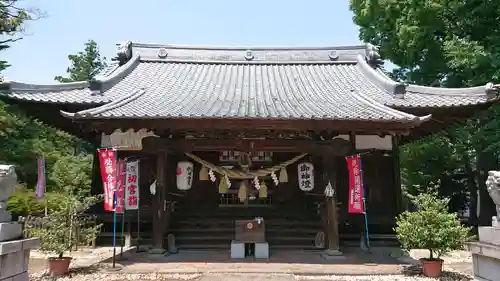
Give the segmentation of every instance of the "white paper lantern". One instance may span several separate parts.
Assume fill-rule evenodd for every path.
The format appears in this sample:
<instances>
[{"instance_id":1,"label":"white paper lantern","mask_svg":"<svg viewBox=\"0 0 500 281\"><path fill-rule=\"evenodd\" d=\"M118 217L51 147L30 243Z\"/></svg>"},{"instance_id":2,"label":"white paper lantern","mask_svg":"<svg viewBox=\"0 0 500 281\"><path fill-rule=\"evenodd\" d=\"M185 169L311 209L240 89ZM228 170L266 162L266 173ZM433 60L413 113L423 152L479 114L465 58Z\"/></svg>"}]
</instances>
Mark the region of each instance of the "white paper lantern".
<instances>
[{"instance_id":1,"label":"white paper lantern","mask_svg":"<svg viewBox=\"0 0 500 281\"><path fill-rule=\"evenodd\" d=\"M182 161L178 163L177 168L177 188L180 190L188 190L191 188L193 180L194 172L194 167L192 162L186 161Z\"/></svg>"},{"instance_id":2,"label":"white paper lantern","mask_svg":"<svg viewBox=\"0 0 500 281\"><path fill-rule=\"evenodd\" d=\"M314 167L312 163L308 162L303 162L298 164L298 180L299 188L303 191L304 191L308 192L313 190L314 188Z\"/></svg>"}]
</instances>

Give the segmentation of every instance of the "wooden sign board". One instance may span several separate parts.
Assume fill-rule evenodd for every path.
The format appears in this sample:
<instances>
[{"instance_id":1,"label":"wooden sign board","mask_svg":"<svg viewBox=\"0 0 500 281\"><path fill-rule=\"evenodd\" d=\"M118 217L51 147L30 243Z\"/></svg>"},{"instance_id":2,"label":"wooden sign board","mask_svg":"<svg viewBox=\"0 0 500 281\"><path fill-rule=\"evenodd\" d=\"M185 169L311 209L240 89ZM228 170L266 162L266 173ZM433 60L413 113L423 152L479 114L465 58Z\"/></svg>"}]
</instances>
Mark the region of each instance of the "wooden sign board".
<instances>
[{"instance_id":1,"label":"wooden sign board","mask_svg":"<svg viewBox=\"0 0 500 281\"><path fill-rule=\"evenodd\" d=\"M263 219L260 224L255 220L235 220L235 240L239 242L248 243L261 243L266 242L265 237L265 224Z\"/></svg>"}]
</instances>

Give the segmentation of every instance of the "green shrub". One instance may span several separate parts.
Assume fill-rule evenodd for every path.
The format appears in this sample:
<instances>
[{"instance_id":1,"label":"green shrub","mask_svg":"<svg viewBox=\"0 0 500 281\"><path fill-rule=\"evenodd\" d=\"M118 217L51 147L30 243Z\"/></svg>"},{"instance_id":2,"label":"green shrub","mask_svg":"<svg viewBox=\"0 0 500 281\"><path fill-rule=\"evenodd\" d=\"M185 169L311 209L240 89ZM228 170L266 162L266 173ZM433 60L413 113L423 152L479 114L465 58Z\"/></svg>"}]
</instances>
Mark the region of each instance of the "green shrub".
<instances>
[{"instance_id":1,"label":"green shrub","mask_svg":"<svg viewBox=\"0 0 500 281\"><path fill-rule=\"evenodd\" d=\"M403 249L408 251L412 249L427 249L430 253L429 260L439 259L443 255L451 251L459 249L463 247L464 243L471 239L471 230L461 225L460 221L456 213L449 213L448 208L449 199L442 199L433 194L423 193L411 198L418 210L414 212L406 211L401 214L397 217L395 230L398 239L402 245Z\"/></svg>"},{"instance_id":2,"label":"green shrub","mask_svg":"<svg viewBox=\"0 0 500 281\"><path fill-rule=\"evenodd\" d=\"M12 194L8 202L8 209L12 214L17 215L38 214L43 213L45 206L43 201L38 201L35 196L34 190L30 190L24 185L20 184Z\"/></svg>"}]
</instances>

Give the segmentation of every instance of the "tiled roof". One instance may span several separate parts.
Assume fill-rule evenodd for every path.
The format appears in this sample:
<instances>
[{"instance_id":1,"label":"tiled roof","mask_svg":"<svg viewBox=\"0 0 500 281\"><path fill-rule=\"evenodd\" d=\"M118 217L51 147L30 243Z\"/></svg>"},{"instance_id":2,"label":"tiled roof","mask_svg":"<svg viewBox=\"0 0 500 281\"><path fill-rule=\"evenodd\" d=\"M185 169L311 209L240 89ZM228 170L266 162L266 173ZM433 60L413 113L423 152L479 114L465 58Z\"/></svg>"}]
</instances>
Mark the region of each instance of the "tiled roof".
<instances>
[{"instance_id":1,"label":"tiled roof","mask_svg":"<svg viewBox=\"0 0 500 281\"><path fill-rule=\"evenodd\" d=\"M374 46L307 48L272 48L202 47L144 44L127 42L119 47L118 62L107 70L94 83L83 82L49 85L33 85L14 82L2 83L0 93L15 99L42 102L99 105L111 102L115 108L102 114L122 116L126 115L149 116L160 114L172 116L247 116L274 117L285 116L309 118L381 118L385 120L412 118L386 106L399 109L421 107L447 107L471 105L489 102L497 99L496 92L490 84L472 88L450 89L406 85L392 81L373 65L380 59ZM135 109L135 101L151 104L150 108L139 107ZM134 96L134 100L122 99L130 95ZM144 87L143 95L135 96ZM115 104L124 104L120 109ZM189 105L193 101L201 104ZM125 113L125 109L136 110ZM175 109L169 105L179 105ZM165 103L162 108L157 105Z\"/></svg>"},{"instance_id":2,"label":"tiled roof","mask_svg":"<svg viewBox=\"0 0 500 281\"><path fill-rule=\"evenodd\" d=\"M31 84L13 81L5 81L0 84L0 94L12 99L45 103L66 104L99 105L111 102L122 97L107 93L104 91L128 74L138 60L132 60L122 65L117 62L113 63L100 74L94 82L81 81L81 82L62 83L45 85Z\"/></svg>"},{"instance_id":3,"label":"tiled roof","mask_svg":"<svg viewBox=\"0 0 500 281\"><path fill-rule=\"evenodd\" d=\"M491 82L482 86L466 88L446 88L428 87L410 84L408 85L401 85L404 89L403 95L398 98L397 96L384 94L380 95L380 92L373 92L372 97L389 106L396 108L426 108L449 107L456 107L481 104L498 100L497 91ZM387 76L379 69L371 69L364 70L372 76L371 80L379 84L397 84Z\"/></svg>"},{"instance_id":4,"label":"tiled roof","mask_svg":"<svg viewBox=\"0 0 500 281\"><path fill-rule=\"evenodd\" d=\"M77 113L73 118L196 118L200 117L231 118L301 119L362 120L419 122L425 119L396 110L381 104L369 97L370 92L379 90L371 83L355 83L361 74L358 66L354 63L310 63L276 64L204 63L165 62L153 62L143 61L125 78L108 91L113 95L123 94L124 98L103 106Z\"/></svg>"}]
</instances>

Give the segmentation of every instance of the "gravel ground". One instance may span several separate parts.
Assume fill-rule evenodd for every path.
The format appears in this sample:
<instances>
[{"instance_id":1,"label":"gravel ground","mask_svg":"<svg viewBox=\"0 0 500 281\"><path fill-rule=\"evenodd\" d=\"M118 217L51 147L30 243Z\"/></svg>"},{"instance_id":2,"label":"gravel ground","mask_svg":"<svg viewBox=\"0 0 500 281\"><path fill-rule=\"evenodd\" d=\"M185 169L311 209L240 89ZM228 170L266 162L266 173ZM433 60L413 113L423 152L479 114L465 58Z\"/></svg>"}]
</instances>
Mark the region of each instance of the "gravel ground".
<instances>
[{"instance_id":1,"label":"gravel ground","mask_svg":"<svg viewBox=\"0 0 500 281\"><path fill-rule=\"evenodd\" d=\"M339 281L347 280L352 281L428 281L437 279L418 276L419 267L409 267L405 272L406 275L366 275L362 276L344 275L334 275L312 276L287 274L235 273L217 274L213 273L201 274L170 274L154 273L144 274L120 273L108 272L106 268L94 266L93 267L84 269L73 269L69 275L57 279L57 281L94 281L98 280L115 281L131 280L140 281L173 281L177 280L216 281L248 281L252 280L265 281ZM474 279L470 276L452 272L444 272L442 277L438 280L443 281L469 281ZM30 281L52 281L53 279L40 271L39 273L30 275Z\"/></svg>"},{"instance_id":2,"label":"gravel ground","mask_svg":"<svg viewBox=\"0 0 500 281\"><path fill-rule=\"evenodd\" d=\"M72 267L69 275L64 277L57 278L57 281L121 281L125 280L146 281L172 281L179 280L214 281L241 281L245 280L272 281L331 281L349 280L352 281L428 281L437 279L422 277L420 275L421 269L417 266L407 266L403 271L404 275L365 275L361 276L345 275L333 275L313 276L286 274L233 273L179 274L155 273L146 274L119 272L111 272L105 264L95 264L108 257L112 254L111 249L101 248L99 249L82 249L82 251L71 253L74 259L72 263ZM468 271L470 266L470 254L465 252L460 252L451 254L445 261L445 269L447 270L439 280L442 281L468 281L474 279L469 275L463 273ZM46 275L46 271L38 269L44 268L44 255L35 251L32 260L37 262L30 264L30 281L53 281L54 279ZM418 257L426 253L414 252L412 256ZM462 268L453 268L457 265L463 265Z\"/></svg>"},{"instance_id":3,"label":"gravel ground","mask_svg":"<svg viewBox=\"0 0 500 281\"><path fill-rule=\"evenodd\" d=\"M75 275L58 278L57 281L88 281L95 280L118 281L128 280L141 281L181 281L185 280L214 281L249 281L253 280L258 281L345 281L432 281L437 279L414 276L392 275L351 276L353 275L340 276L336 275L320 276L296 276L289 274L208 274L203 275L195 274L165 274L161 275L155 274L107 274L100 273L96 274L92 274L76 276ZM472 280L472 278L450 274L446 274L439 279L441 281L453 281ZM49 277L37 278L31 278L29 280L36 281L49 281L54 279Z\"/></svg>"}]
</instances>

